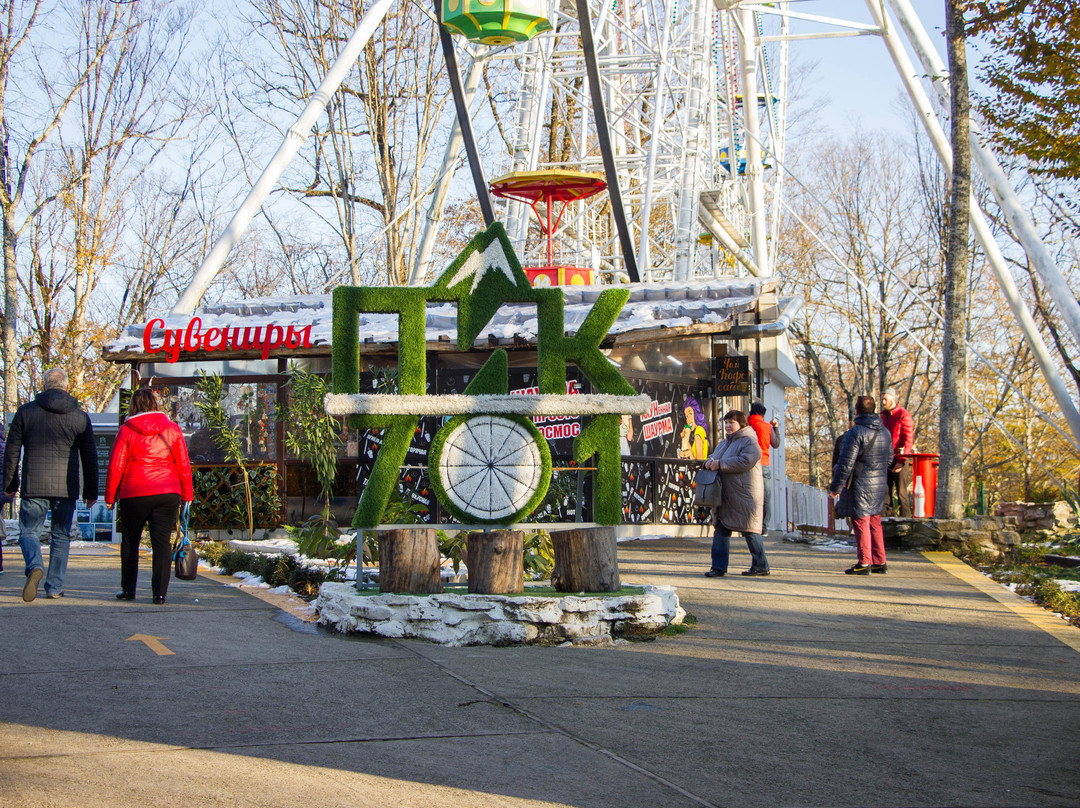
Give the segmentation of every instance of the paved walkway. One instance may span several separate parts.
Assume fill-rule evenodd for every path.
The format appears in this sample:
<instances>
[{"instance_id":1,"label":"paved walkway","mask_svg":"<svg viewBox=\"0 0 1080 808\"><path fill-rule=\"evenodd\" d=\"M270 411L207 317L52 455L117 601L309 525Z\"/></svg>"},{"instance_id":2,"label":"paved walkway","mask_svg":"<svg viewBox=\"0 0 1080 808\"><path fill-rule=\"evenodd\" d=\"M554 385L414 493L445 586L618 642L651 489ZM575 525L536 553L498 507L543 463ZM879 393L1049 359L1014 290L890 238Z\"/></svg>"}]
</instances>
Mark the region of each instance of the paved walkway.
<instances>
[{"instance_id":1,"label":"paved walkway","mask_svg":"<svg viewBox=\"0 0 1080 808\"><path fill-rule=\"evenodd\" d=\"M619 555L625 581L674 584L697 625L685 635L610 648L443 648L416 641L369 640L328 634L213 578L171 584L168 606L151 606L146 561L137 602L114 601L120 565L114 552L73 556L64 599L23 604L18 549L5 548L7 571L0 586L0 806L495 806L1080 806L1080 656L1072 630L990 583L967 581L965 571L917 554L893 555L888 576L844 576L852 557L768 541L772 577L704 579L709 547L704 539L622 544ZM742 547L733 557L733 570L744 569L750 559Z\"/></svg>"}]
</instances>

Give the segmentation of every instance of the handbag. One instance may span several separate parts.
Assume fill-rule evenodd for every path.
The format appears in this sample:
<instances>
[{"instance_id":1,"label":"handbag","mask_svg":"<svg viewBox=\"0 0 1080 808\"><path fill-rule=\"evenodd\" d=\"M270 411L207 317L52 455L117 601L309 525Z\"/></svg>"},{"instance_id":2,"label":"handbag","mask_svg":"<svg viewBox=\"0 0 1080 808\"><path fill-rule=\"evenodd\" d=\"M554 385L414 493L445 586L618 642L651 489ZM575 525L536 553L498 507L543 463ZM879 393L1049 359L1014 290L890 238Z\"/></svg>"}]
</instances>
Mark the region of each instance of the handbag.
<instances>
[{"instance_id":1,"label":"handbag","mask_svg":"<svg viewBox=\"0 0 1080 808\"><path fill-rule=\"evenodd\" d=\"M693 503L694 507L706 507L717 508L721 506L722 480L719 470L708 470L703 467L696 472L694 483L694 498Z\"/></svg>"},{"instance_id":2,"label":"handbag","mask_svg":"<svg viewBox=\"0 0 1080 808\"><path fill-rule=\"evenodd\" d=\"M176 543L173 547L173 556L175 577L182 580L195 580L197 576L198 556L196 549L188 537L188 529L190 513L190 503L185 502L178 514L176 531L177 539Z\"/></svg>"}]
</instances>

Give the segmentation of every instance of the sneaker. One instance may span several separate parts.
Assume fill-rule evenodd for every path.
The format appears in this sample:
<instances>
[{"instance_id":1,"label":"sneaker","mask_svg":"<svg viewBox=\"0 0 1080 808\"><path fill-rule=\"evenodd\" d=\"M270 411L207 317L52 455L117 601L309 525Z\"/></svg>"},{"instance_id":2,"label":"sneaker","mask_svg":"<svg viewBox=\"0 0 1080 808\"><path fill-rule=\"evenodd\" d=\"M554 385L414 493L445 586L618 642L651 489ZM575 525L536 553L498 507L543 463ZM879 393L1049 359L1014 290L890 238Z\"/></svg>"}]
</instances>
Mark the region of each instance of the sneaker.
<instances>
[{"instance_id":1,"label":"sneaker","mask_svg":"<svg viewBox=\"0 0 1080 808\"><path fill-rule=\"evenodd\" d=\"M47 599L59 599L64 597L64 592L62 591L60 592L50 593L46 595Z\"/></svg>"},{"instance_id":2,"label":"sneaker","mask_svg":"<svg viewBox=\"0 0 1080 808\"><path fill-rule=\"evenodd\" d=\"M854 575L869 575L871 572L871 566L859 564L858 563L853 566L845 570L845 574Z\"/></svg>"},{"instance_id":3,"label":"sneaker","mask_svg":"<svg viewBox=\"0 0 1080 808\"><path fill-rule=\"evenodd\" d=\"M41 580L44 576L44 569L40 567L36 567L31 570L27 578L22 594L22 599L26 602L31 602L36 599L38 587Z\"/></svg>"},{"instance_id":4,"label":"sneaker","mask_svg":"<svg viewBox=\"0 0 1080 808\"><path fill-rule=\"evenodd\" d=\"M886 563L881 564L872 564L870 568L872 573L879 574L885 574L889 571Z\"/></svg>"},{"instance_id":5,"label":"sneaker","mask_svg":"<svg viewBox=\"0 0 1080 808\"><path fill-rule=\"evenodd\" d=\"M713 569L711 569L704 574L705 577L722 577L727 573L724 571Z\"/></svg>"},{"instance_id":6,"label":"sneaker","mask_svg":"<svg viewBox=\"0 0 1080 808\"><path fill-rule=\"evenodd\" d=\"M742 572L741 575L746 576L770 576L770 569L757 570L751 569Z\"/></svg>"}]
</instances>

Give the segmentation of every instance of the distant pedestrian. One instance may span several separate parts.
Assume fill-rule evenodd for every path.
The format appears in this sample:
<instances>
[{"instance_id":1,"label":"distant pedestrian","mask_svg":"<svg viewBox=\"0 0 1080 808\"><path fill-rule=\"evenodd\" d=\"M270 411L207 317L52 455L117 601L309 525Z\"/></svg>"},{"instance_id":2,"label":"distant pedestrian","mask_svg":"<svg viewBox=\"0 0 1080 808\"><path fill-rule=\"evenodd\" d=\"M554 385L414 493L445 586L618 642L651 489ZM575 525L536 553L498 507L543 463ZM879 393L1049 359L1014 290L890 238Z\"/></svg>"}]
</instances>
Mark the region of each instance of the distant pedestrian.
<instances>
[{"instance_id":1,"label":"distant pedestrian","mask_svg":"<svg viewBox=\"0 0 1080 808\"><path fill-rule=\"evenodd\" d=\"M172 560L171 536L176 524L180 503L193 501L193 486L188 452L181 429L162 412L158 398L152 390L144 388L132 393L127 416L119 431L111 452L106 479L105 502L110 510L118 500L121 526L121 588L116 594L117 600L135 600L139 558L139 546L144 526L149 526L152 555L152 588L153 604L165 604Z\"/></svg>"},{"instance_id":2,"label":"distant pedestrian","mask_svg":"<svg viewBox=\"0 0 1080 808\"><path fill-rule=\"evenodd\" d=\"M90 419L77 400L68 393L68 375L62 368L51 368L43 376L44 389L33 401L19 408L12 421L4 452L2 489L9 496L22 495L19 512L20 542L27 579L22 595L25 602L36 600L38 586L43 576L46 596L51 599L62 597L70 544L70 528L78 496L81 465L82 495L89 508L97 501L98 469ZM39 535L46 515L51 510L49 568L46 576L42 558Z\"/></svg>"},{"instance_id":3,"label":"distant pedestrian","mask_svg":"<svg viewBox=\"0 0 1080 808\"><path fill-rule=\"evenodd\" d=\"M909 412L898 404L898 398L896 390L890 387L885 390L882 397L882 420L886 427L890 431L894 455L888 473L888 515L898 515L904 518L911 518L913 514L911 504L912 475L911 468L901 454L911 454L914 450L914 434L913 419ZM892 504L894 500L898 503L896 507Z\"/></svg>"},{"instance_id":4,"label":"distant pedestrian","mask_svg":"<svg viewBox=\"0 0 1080 808\"><path fill-rule=\"evenodd\" d=\"M743 575L766 576L771 573L762 542L763 489L760 461L761 453L756 434L742 411L732 410L724 416L723 424L726 438L719 442L705 463L705 468L721 471L721 506L712 510L715 529L711 552L711 567L705 577L719 577L727 574L731 537L734 531L742 532L752 557L750 569L743 571Z\"/></svg>"},{"instance_id":5,"label":"distant pedestrian","mask_svg":"<svg viewBox=\"0 0 1080 808\"><path fill-rule=\"evenodd\" d=\"M875 411L876 403L871 396L858 396L855 407L856 416L852 427L844 434L829 488L829 495L836 499L836 512L851 521L856 541L857 561L846 573L863 575L888 572L881 522L886 496L888 467L893 454L888 431Z\"/></svg>"},{"instance_id":6,"label":"distant pedestrian","mask_svg":"<svg viewBox=\"0 0 1080 808\"><path fill-rule=\"evenodd\" d=\"M771 514L771 470L770 449L777 448L781 445L778 420L774 417L769 423L764 420L766 409L762 402L756 402L751 405L748 423L754 429L762 453L761 462L763 481L763 533L768 532Z\"/></svg>"}]
</instances>

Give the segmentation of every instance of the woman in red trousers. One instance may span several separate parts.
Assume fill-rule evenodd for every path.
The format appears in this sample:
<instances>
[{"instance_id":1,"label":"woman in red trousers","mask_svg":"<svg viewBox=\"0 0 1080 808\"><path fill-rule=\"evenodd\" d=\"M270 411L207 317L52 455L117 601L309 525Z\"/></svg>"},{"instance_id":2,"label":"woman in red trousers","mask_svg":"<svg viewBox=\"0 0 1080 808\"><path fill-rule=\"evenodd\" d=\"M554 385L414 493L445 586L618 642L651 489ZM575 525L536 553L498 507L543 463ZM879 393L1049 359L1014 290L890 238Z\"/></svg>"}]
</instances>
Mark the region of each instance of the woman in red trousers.
<instances>
[{"instance_id":1,"label":"woman in red trousers","mask_svg":"<svg viewBox=\"0 0 1080 808\"><path fill-rule=\"evenodd\" d=\"M190 462L183 435L179 427L162 412L156 395L151 389L135 390L131 398L127 417L119 431L111 453L106 480L105 503L111 509L118 500L121 526L121 587L115 596L120 600L134 600L138 570L138 551L143 528L148 525L152 549L152 582L153 604L164 604L167 594L172 556L171 535L176 525L180 503L193 501L193 490Z\"/></svg>"}]
</instances>

